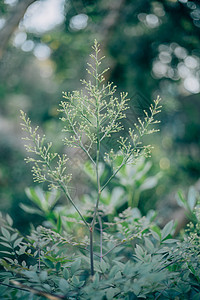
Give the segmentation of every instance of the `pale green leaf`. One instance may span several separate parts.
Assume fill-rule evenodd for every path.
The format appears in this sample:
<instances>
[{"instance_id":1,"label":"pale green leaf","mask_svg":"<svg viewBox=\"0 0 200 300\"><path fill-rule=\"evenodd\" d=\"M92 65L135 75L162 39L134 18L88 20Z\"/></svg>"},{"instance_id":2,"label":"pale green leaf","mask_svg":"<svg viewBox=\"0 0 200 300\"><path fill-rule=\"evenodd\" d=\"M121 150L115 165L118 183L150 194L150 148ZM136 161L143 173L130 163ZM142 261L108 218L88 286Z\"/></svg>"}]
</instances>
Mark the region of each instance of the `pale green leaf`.
<instances>
[{"instance_id":1,"label":"pale green leaf","mask_svg":"<svg viewBox=\"0 0 200 300\"><path fill-rule=\"evenodd\" d=\"M17 232L13 234L12 233L10 240L10 241L14 241L18 236L18 232Z\"/></svg>"},{"instance_id":2,"label":"pale green leaf","mask_svg":"<svg viewBox=\"0 0 200 300\"><path fill-rule=\"evenodd\" d=\"M162 240L166 238L169 234L171 234L174 224L174 221L172 220L166 224L162 230L161 233Z\"/></svg>"},{"instance_id":3,"label":"pale green leaf","mask_svg":"<svg viewBox=\"0 0 200 300\"><path fill-rule=\"evenodd\" d=\"M63 275L66 280L68 280L70 276L69 272L67 268L66 267L63 271Z\"/></svg>"},{"instance_id":4,"label":"pale green leaf","mask_svg":"<svg viewBox=\"0 0 200 300\"><path fill-rule=\"evenodd\" d=\"M6 217L6 219L9 225L12 227L13 223L13 221L11 217L7 214Z\"/></svg>"},{"instance_id":5,"label":"pale green leaf","mask_svg":"<svg viewBox=\"0 0 200 300\"><path fill-rule=\"evenodd\" d=\"M8 248L13 249L11 245L5 242L0 242L0 244Z\"/></svg>"},{"instance_id":6,"label":"pale green leaf","mask_svg":"<svg viewBox=\"0 0 200 300\"><path fill-rule=\"evenodd\" d=\"M23 237L18 238L14 243L13 246L15 249L18 245L19 246L23 239Z\"/></svg>"},{"instance_id":7,"label":"pale green leaf","mask_svg":"<svg viewBox=\"0 0 200 300\"><path fill-rule=\"evenodd\" d=\"M6 228L2 227L1 230L4 237L7 238L8 241L10 241L10 236L11 238L10 233Z\"/></svg>"},{"instance_id":8,"label":"pale green leaf","mask_svg":"<svg viewBox=\"0 0 200 300\"><path fill-rule=\"evenodd\" d=\"M107 288L106 295L106 296L108 300L112 300L115 294L115 289L113 288L109 288L108 290Z\"/></svg>"},{"instance_id":9,"label":"pale green leaf","mask_svg":"<svg viewBox=\"0 0 200 300\"><path fill-rule=\"evenodd\" d=\"M59 282L59 287L60 289L63 293L67 293L69 289L69 285L67 281L63 278L61 278Z\"/></svg>"}]
</instances>

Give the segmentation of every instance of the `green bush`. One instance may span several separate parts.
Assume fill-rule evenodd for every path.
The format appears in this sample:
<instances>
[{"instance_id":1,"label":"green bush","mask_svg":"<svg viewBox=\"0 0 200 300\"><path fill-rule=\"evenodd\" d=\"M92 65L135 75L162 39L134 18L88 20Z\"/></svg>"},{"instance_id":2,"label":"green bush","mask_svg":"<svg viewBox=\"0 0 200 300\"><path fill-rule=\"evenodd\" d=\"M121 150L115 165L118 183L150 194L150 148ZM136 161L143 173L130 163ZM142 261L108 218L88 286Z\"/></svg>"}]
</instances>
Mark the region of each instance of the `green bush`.
<instances>
[{"instance_id":1,"label":"green bush","mask_svg":"<svg viewBox=\"0 0 200 300\"><path fill-rule=\"evenodd\" d=\"M199 216L198 209L192 213L196 222L184 235L184 239L180 241L173 239L174 225L172 220L161 230L154 221L155 214L150 212L143 218L137 208L139 195L143 190L153 188L157 183L157 177L146 178L145 175L149 168L144 166L136 171L136 176L131 178L137 185L138 190L137 201L133 203L131 184L125 183L128 179L128 164L141 163L141 158L150 156L151 146L143 143L144 135L156 132L152 125L158 123L153 117L160 111L159 97L145 114L144 122L138 118L138 124L134 124L124 136L119 136L124 128L123 123L128 105L127 93L121 93L119 98L115 96L116 88L112 83L105 84L103 75L107 70L101 71L100 66L103 58L99 57L100 48L96 40L93 47L94 53L90 57L92 62L88 63L91 80L82 82L86 90L80 92L64 93L65 100L60 103L61 120L64 124L64 142L68 147L79 148L87 157L89 161L84 168L93 180L94 190L89 197L83 197L83 202L77 202L70 193L70 185L72 180L70 159L66 154L60 155L52 151L52 143L45 143L45 136L41 137L37 127L33 130L30 119L21 111L23 130L28 134L25 138L28 142L25 149L33 155L27 158L27 162L33 163L32 169L34 181L40 183L48 183L50 190L45 192L39 188L30 188L25 191L36 207L20 204L26 212L43 216L45 221L43 225L36 228L31 227L30 236L22 236L13 226L13 221L7 214L6 218L1 217L1 270L0 274L1 286L1 298L6 299L75 299L136 299L140 298L155 299L199 299ZM64 194L72 208L58 206L60 191ZM118 185L110 192L108 186L114 178ZM102 169L103 163L109 164L109 173L103 174ZM110 145L109 141L113 135L118 137L116 145ZM104 152L104 143L111 148ZM123 203L130 206L123 211Z\"/></svg>"}]
</instances>

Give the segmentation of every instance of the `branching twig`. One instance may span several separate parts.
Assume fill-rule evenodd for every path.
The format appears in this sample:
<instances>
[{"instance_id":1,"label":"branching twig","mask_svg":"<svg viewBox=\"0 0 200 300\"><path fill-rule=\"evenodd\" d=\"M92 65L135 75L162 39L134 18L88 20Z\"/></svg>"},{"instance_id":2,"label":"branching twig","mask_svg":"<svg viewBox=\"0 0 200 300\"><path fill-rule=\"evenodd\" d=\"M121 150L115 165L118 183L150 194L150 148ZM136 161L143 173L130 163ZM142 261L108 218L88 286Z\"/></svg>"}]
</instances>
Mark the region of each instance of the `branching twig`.
<instances>
[{"instance_id":1,"label":"branching twig","mask_svg":"<svg viewBox=\"0 0 200 300\"><path fill-rule=\"evenodd\" d=\"M10 283L12 283L12 286L11 284L7 284L0 282L0 285L6 286L10 288L16 289L29 292L39 296L45 297L50 300L54 300L67 299L66 297L58 295L51 294L46 292L42 291L36 289L25 285L15 280L10 280Z\"/></svg>"}]
</instances>

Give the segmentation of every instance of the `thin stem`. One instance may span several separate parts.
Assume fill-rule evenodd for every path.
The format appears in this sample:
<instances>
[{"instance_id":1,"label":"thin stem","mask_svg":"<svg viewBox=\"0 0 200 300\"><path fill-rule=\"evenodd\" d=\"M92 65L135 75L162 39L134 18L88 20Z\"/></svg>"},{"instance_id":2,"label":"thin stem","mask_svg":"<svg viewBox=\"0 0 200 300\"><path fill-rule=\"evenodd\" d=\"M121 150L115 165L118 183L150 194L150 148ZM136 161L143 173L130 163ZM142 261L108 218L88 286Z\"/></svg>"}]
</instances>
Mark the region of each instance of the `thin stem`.
<instances>
[{"instance_id":1,"label":"thin stem","mask_svg":"<svg viewBox=\"0 0 200 300\"><path fill-rule=\"evenodd\" d=\"M117 247L124 243L125 242L120 242L118 243L105 253L102 255L102 259L104 257L112 251Z\"/></svg>"},{"instance_id":2,"label":"thin stem","mask_svg":"<svg viewBox=\"0 0 200 300\"><path fill-rule=\"evenodd\" d=\"M102 240L103 236L103 232L102 221L100 216L98 213L98 218L100 230L100 262L102 262L103 253L102 255L103 252L102 251L103 245Z\"/></svg>"},{"instance_id":3,"label":"thin stem","mask_svg":"<svg viewBox=\"0 0 200 300\"><path fill-rule=\"evenodd\" d=\"M73 206L76 210L86 226L90 229L90 227L86 220L85 219L76 205L71 197L69 193L64 186L60 183L59 184L60 188L61 188L68 199Z\"/></svg>"},{"instance_id":4,"label":"thin stem","mask_svg":"<svg viewBox=\"0 0 200 300\"><path fill-rule=\"evenodd\" d=\"M94 274L94 263L93 244L93 237L94 227L96 219L98 209L100 198L101 190L99 172L99 164L100 144L100 129L99 110L99 96L97 93L96 98L96 115L97 127L96 125L97 131L97 142L96 161L96 170L97 184L98 192L96 204L93 217L91 224L90 233L90 254L91 272L92 277ZM98 52L96 48L96 58L95 56L96 64L96 92L98 89L98 65L99 67L98 60Z\"/></svg>"},{"instance_id":5,"label":"thin stem","mask_svg":"<svg viewBox=\"0 0 200 300\"><path fill-rule=\"evenodd\" d=\"M162 290L156 297L155 300L159 299L161 297L159 296L163 296L162 295L165 291L165 290L169 288L168 286Z\"/></svg>"},{"instance_id":6,"label":"thin stem","mask_svg":"<svg viewBox=\"0 0 200 300\"><path fill-rule=\"evenodd\" d=\"M103 186L101 189L101 192L105 189L108 184L116 175L125 164L126 162L123 161L116 171L114 172Z\"/></svg>"},{"instance_id":7,"label":"thin stem","mask_svg":"<svg viewBox=\"0 0 200 300\"><path fill-rule=\"evenodd\" d=\"M133 148L129 155L124 159L123 160L121 164L111 176L103 186L100 191L102 192L106 187L111 180L113 179L123 166L127 163L129 159L133 154L135 150L139 148L137 145L139 144L139 140L137 144L134 148ZM140 136L141 138L144 134Z\"/></svg>"},{"instance_id":8,"label":"thin stem","mask_svg":"<svg viewBox=\"0 0 200 300\"><path fill-rule=\"evenodd\" d=\"M125 244L131 240L135 237L136 239L138 237L140 233L141 233L146 229L144 229L142 230L136 234L134 234L131 236L130 236L128 240L125 240L118 243L112 247L112 248L102 255L102 258L108 254L112 251L117 247L123 244Z\"/></svg>"},{"instance_id":9,"label":"thin stem","mask_svg":"<svg viewBox=\"0 0 200 300\"><path fill-rule=\"evenodd\" d=\"M86 153L93 164L96 165L95 161L93 159L90 154L88 150L91 148L91 147L86 150L84 146L80 145L80 148ZM82 143L81 142L81 144L82 144Z\"/></svg>"},{"instance_id":10,"label":"thin stem","mask_svg":"<svg viewBox=\"0 0 200 300\"><path fill-rule=\"evenodd\" d=\"M66 299L66 297L57 295L53 295L53 294L37 290L37 289L30 287L24 285L17 281L13 280L9 281L14 285L7 284L0 282L0 285L6 286L11 288L20 290L32 293L36 295L38 295L46 298L51 300L55 300Z\"/></svg>"},{"instance_id":11,"label":"thin stem","mask_svg":"<svg viewBox=\"0 0 200 300\"><path fill-rule=\"evenodd\" d=\"M39 248L38 254L39 254L38 266L38 270L40 273L41 269L41 251Z\"/></svg>"},{"instance_id":12,"label":"thin stem","mask_svg":"<svg viewBox=\"0 0 200 300\"><path fill-rule=\"evenodd\" d=\"M91 276L95 275L94 274L94 260L93 245L93 229L94 228L90 227L90 262L91 272Z\"/></svg>"}]
</instances>

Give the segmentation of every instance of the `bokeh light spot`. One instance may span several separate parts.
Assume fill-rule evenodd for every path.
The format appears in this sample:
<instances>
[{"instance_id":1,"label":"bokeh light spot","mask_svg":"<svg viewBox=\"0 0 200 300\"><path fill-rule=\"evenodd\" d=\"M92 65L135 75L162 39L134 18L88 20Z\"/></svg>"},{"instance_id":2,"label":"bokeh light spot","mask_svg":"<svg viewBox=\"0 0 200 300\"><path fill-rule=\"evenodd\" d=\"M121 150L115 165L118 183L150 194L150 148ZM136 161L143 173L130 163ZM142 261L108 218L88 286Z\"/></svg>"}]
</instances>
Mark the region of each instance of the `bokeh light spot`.
<instances>
[{"instance_id":1,"label":"bokeh light spot","mask_svg":"<svg viewBox=\"0 0 200 300\"><path fill-rule=\"evenodd\" d=\"M29 40L25 41L21 47L21 49L25 52L29 52L33 50L35 44L34 43L32 40Z\"/></svg>"},{"instance_id":2,"label":"bokeh light spot","mask_svg":"<svg viewBox=\"0 0 200 300\"><path fill-rule=\"evenodd\" d=\"M161 158L159 163L160 167L162 170L166 170L170 168L170 162L168 158L166 157L162 157L164 158Z\"/></svg>"},{"instance_id":3,"label":"bokeh light spot","mask_svg":"<svg viewBox=\"0 0 200 300\"><path fill-rule=\"evenodd\" d=\"M70 28L74 30L80 30L86 28L88 20L88 16L85 14L79 14L77 15L72 17L70 21Z\"/></svg>"},{"instance_id":4,"label":"bokeh light spot","mask_svg":"<svg viewBox=\"0 0 200 300\"><path fill-rule=\"evenodd\" d=\"M158 26L159 24L159 20L157 16L153 14L148 14L146 17L146 22L149 27L154 28Z\"/></svg>"},{"instance_id":5,"label":"bokeh light spot","mask_svg":"<svg viewBox=\"0 0 200 300\"><path fill-rule=\"evenodd\" d=\"M195 77L192 76L187 78L184 81L184 85L185 89L194 94L195 94L200 92L200 85L198 79Z\"/></svg>"},{"instance_id":6,"label":"bokeh light spot","mask_svg":"<svg viewBox=\"0 0 200 300\"><path fill-rule=\"evenodd\" d=\"M40 60L44 60L48 59L51 53L51 51L49 47L47 45L43 44L39 44L35 47L34 51L34 55Z\"/></svg>"},{"instance_id":7,"label":"bokeh light spot","mask_svg":"<svg viewBox=\"0 0 200 300\"><path fill-rule=\"evenodd\" d=\"M19 47L25 42L27 38L27 34L24 32L18 32L15 37L13 41L13 43L15 47Z\"/></svg>"},{"instance_id":8,"label":"bokeh light spot","mask_svg":"<svg viewBox=\"0 0 200 300\"><path fill-rule=\"evenodd\" d=\"M34 3L28 8L23 20L22 25L25 26L26 30L30 32L38 32L40 33L45 32L52 29L56 26L60 24L64 21L64 0L45 0L43 1L38 1Z\"/></svg>"}]
</instances>

